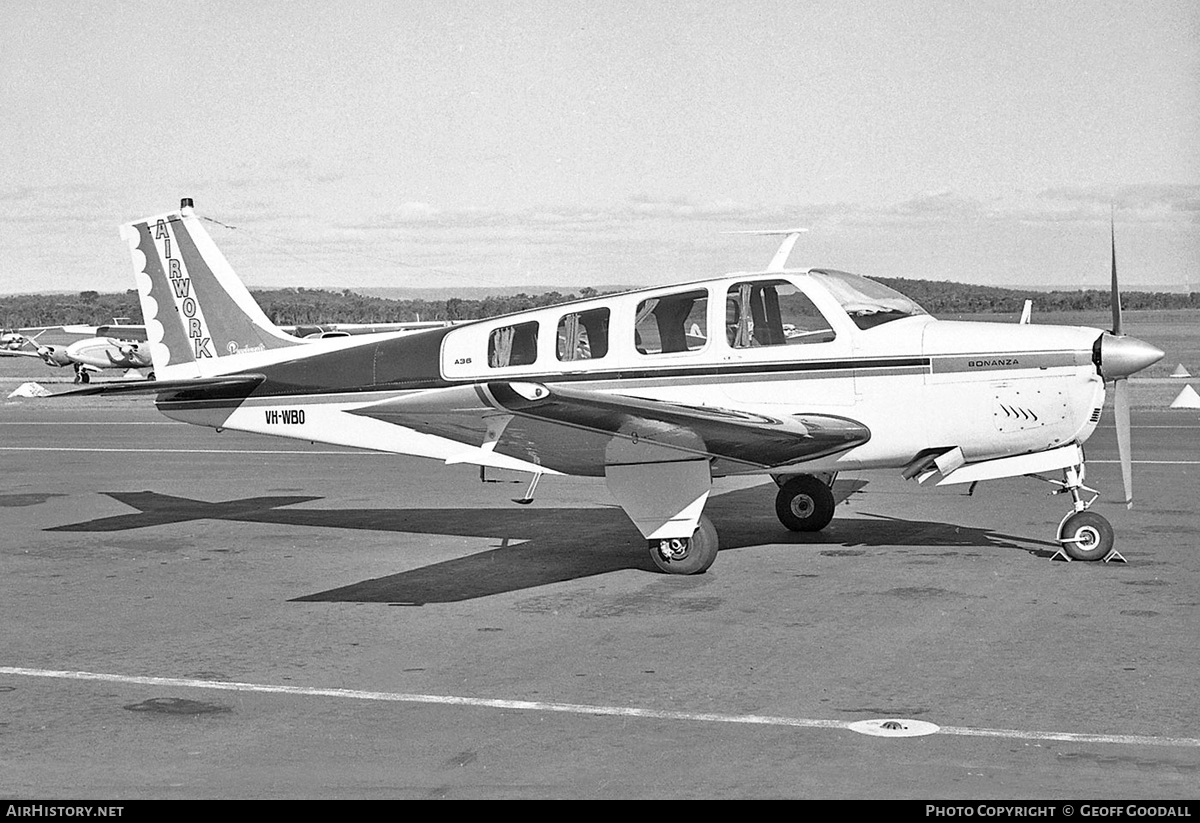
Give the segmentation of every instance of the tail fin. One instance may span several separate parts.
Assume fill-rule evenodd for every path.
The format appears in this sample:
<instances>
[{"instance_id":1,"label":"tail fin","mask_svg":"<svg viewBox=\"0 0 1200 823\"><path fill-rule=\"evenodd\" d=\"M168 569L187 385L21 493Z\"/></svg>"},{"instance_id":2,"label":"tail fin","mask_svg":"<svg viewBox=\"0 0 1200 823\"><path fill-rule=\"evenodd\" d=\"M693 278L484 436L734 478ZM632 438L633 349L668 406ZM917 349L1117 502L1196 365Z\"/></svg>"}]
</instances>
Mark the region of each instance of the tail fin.
<instances>
[{"instance_id":1,"label":"tail fin","mask_svg":"<svg viewBox=\"0 0 1200 823\"><path fill-rule=\"evenodd\" d=\"M217 361L240 354L304 344L278 329L261 310L195 215L190 199L184 199L179 210L122 225L120 234L129 244L156 377L161 380L216 375L228 370L232 364Z\"/></svg>"}]
</instances>

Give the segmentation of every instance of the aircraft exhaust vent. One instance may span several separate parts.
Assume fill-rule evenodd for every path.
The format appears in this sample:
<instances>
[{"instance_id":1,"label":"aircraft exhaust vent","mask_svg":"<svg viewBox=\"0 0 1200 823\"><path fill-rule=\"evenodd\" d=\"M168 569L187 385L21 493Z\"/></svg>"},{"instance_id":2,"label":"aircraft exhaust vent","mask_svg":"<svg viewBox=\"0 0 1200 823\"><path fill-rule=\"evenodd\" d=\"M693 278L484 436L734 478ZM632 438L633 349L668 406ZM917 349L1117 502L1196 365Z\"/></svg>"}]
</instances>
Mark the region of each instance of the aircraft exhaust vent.
<instances>
[{"instance_id":1,"label":"aircraft exhaust vent","mask_svg":"<svg viewBox=\"0 0 1200 823\"><path fill-rule=\"evenodd\" d=\"M1097 423L1100 421L1102 412L1102 407L1099 407L1093 410L1090 420L1091 423Z\"/></svg>"},{"instance_id":2,"label":"aircraft exhaust vent","mask_svg":"<svg viewBox=\"0 0 1200 823\"><path fill-rule=\"evenodd\" d=\"M192 198L182 198L181 200L180 207L181 209L194 207L194 202Z\"/></svg>"}]
</instances>

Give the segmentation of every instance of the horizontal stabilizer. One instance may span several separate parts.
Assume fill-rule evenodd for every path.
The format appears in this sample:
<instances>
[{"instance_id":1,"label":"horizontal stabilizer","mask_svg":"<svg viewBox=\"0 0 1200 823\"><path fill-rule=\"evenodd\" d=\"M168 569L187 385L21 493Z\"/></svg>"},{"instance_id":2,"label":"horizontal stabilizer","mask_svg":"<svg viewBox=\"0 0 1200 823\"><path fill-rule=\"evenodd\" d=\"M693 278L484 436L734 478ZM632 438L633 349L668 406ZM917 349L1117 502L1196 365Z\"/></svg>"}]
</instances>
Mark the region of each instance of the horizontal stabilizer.
<instances>
[{"instance_id":1,"label":"horizontal stabilizer","mask_svg":"<svg viewBox=\"0 0 1200 823\"><path fill-rule=\"evenodd\" d=\"M153 380L124 381L89 385L85 387L64 392L54 393L54 397L73 397L89 395L164 393L186 393L198 399L211 396L247 395L267 378L261 374L242 374L217 377L161 381Z\"/></svg>"}]
</instances>

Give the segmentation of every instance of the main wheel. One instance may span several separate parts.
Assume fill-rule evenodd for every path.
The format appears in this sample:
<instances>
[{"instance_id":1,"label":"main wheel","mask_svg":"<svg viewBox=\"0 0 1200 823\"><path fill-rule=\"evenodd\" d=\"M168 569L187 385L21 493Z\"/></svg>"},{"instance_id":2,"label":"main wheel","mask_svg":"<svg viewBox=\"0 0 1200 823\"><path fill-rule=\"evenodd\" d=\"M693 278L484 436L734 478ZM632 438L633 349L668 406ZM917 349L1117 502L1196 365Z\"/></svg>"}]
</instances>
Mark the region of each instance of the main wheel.
<instances>
[{"instance_id":1,"label":"main wheel","mask_svg":"<svg viewBox=\"0 0 1200 823\"><path fill-rule=\"evenodd\" d=\"M791 531L820 531L832 520L835 507L835 501L830 487L815 477L808 475L800 475L791 479L780 488L776 500L776 513L781 523Z\"/></svg>"},{"instance_id":2,"label":"main wheel","mask_svg":"<svg viewBox=\"0 0 1200 823\"><path fill-rule=\"evenodd\" d=\"M1096 561L1104 559L1112 549L1115 537L1110 523L1103 517L1089 511L1080 511L1072 514L1065 519L1059 531L1059 539L1064 552L1072 559L1084 561Z\"/></svg>"},{"instance_id":3,"label":"main wheel","mask_svg":"<svg viewBox=\"0 0 1200 823\"><path fill-rule=\"evenodd\" d=\"M655 564L661 571L671 574L698 574L707 570L715 560L719 547L718 535L711 521L705 516L701 516L696 530L691 538L681 538L649 541L650 554Z\"/></svg>"}]
</instances>

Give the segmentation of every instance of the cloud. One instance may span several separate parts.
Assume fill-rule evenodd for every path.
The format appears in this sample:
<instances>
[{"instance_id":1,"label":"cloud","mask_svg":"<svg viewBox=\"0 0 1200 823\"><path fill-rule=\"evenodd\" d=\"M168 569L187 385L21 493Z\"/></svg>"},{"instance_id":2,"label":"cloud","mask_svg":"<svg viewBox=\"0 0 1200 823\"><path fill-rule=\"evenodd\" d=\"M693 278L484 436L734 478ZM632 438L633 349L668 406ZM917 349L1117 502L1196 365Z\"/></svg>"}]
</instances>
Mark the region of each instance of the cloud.
<instances>
[{"instance_id":1,"label":"cloud","mask_svg":"<svg viewBox=\"0 0 1200 823\"><path fill-rule=\"evenodd\" d=\"M1051 203L1060 202L1073 204L1092 213L1107 215L1112 207L1125 219L1161 219L1164 214L1176 214L1193 215L1200 211L1200 184L1132 184L1114 187L1086 186L1063 186L1050 188L1039 192L1039 197Z\"/></svg>"},{"instance_id":2,"label":"cloud","mask_svg":"<svg viewBox=\"0 0 1200 823\"><path fill-rule=\"evenodd\" d=\"M36 191L34 187L30 186L21 186L14 189L4 190L0 190L0 201L26 201L36 197Z\"/></svg>"}]
</instances>

